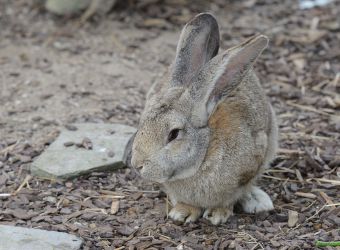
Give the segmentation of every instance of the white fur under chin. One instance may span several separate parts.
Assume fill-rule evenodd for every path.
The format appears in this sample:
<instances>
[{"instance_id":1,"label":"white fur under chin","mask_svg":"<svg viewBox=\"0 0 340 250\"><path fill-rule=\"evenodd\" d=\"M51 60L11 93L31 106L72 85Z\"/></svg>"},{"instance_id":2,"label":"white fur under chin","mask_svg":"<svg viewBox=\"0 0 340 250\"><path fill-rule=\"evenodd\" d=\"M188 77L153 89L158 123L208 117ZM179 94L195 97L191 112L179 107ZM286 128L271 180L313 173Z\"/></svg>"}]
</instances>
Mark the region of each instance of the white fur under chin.
<instances>
[{"instance_id":1,"label":"white fur under chin","mask_svg":"<svg viewBox=\"0 0 340 250\"><path fill-rule=\"evenodd\" d=\"M241 204L244 211L248 213L257 213L259 212L273 210L274 208L273 204L268 194L264 192L264 191L257 187L253 186L250 193L248 193L245 197L240 200L240 204Z\"/></svg>"}]
</instances>

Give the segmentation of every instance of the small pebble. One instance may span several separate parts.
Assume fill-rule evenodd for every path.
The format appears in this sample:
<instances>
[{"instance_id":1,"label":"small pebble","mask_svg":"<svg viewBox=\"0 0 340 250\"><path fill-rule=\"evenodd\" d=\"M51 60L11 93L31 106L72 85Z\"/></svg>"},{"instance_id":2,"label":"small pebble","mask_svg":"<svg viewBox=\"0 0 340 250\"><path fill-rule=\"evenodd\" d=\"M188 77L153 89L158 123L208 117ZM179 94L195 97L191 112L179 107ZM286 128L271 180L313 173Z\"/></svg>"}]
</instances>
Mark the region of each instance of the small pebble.
<instances>
[{"instance_id":1,"label":"small pebble","mask_svg":"<svg viewBox=\"0 0 340 250\"><path fill-rule=\"evenodd\" d=\"M75 131L79 129L75 126L70 124L66 124L65 127L67 129L71 131Z\"/></svg>"},{"instance_id":2,"label":"small pebble","mask_svg":"<svg viewBox=\"0 0 340 250\"><path fill-rule=\"evenodd\" d=\"M115 155L116 154L112 151L110 151L107 153L108 157L113 158Z\"/></svg>"},{"instance_id":3,"label":"small pebble","mask_svg":"<svg viewBox=\"0 0 340 250\"><path fill-rule=\"evenodd\" d=\"M275 247L280 247L281 245L278 241L272 240L270 240L271 244Z\"/></svg>"},{"instance_id":4,"label":"small pebble","mask_svg":"<svg viewBox=\"0 0 340 250\"><path fill-rule=\"evenodd\" d=\"M264 221L263 222L263 226L267 227L271 227L271 223L267 220L266 220Z\"/></svg>"},{"instance_id":5,"label":"small pebble","mask_svg":"<svg viewBox=\"0 0 340 250\"><path fill-rule=\"evenodd\" d=\"M73 185L73 183L71 182L66 182L65 185L67 188L71 188Z\"/></svg>"},{"instance_id":6,"label":"small pebble","mask_svg":"<svg viewBox=\"0 0 340 250\"><path fill-rule=\"evenodd\" d=\"M50 196L46 196L48 197L44 197L43 200L51 203L56 203L57 201L56 197Z\"/></svg>"},{"instance_id":7,"label":"small pebble","mask_svg":"<svg viewBox=\"0 0 340 250\"><path fill-rule=\"evenodd\" d=\"M66 147L69 147L74 145L75 143L70 141L69 142L65 142L63 145Z\"/></svg>"}]
</instances>

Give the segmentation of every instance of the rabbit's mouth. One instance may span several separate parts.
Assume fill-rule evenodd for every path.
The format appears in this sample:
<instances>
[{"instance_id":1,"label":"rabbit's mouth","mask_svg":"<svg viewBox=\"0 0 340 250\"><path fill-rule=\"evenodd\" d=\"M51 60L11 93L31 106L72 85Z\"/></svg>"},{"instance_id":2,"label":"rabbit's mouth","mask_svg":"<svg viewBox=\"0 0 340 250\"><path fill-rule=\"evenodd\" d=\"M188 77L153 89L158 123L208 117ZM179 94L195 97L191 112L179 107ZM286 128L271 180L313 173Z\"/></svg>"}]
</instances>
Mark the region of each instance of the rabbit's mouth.
<instances>
[{"instance_id":1,"label":"rabbit's mouth","mask_svg":"<svg viewBox=\"0 0 340 250\"><path fill-rule=\"evenodd\" d=\"M161 184L168 182L169 182L169 178L167 177L151 177L141 173L142 178L149 181L155 182Z\"/></svg>"},{"instance_id":2,"label":"rabbit's mouth","mask_svg":"<svg viewBox=\"0 0 340 250\"><path fill-rule=\"evenodd\" d=\"M195 168L191 168L185 169L186 170L176 168L174 169L168 169L165 171L161 168L152 167L148 166L146 168L145 166L140 169L140 176L144 179L149 181L156 182L162 184L169 182L173 182L175 181L182 180L195 175L197 171Z\"/></svg>"},{"instance_id":3,"label":"rabbit's mouth","mask_svg":"<svg viewBox=\"0 0 340 250\"><path fill-rule=\"evenodd\" d=\"M140 168L140 174L142 178L147 180L159 183L162 183L160 184L167 182L176 175L175 174L176 171L162 171L162 169L155 166L153 166L147 165L149 166L144 166Z\"/></svg>"}]
</instances>

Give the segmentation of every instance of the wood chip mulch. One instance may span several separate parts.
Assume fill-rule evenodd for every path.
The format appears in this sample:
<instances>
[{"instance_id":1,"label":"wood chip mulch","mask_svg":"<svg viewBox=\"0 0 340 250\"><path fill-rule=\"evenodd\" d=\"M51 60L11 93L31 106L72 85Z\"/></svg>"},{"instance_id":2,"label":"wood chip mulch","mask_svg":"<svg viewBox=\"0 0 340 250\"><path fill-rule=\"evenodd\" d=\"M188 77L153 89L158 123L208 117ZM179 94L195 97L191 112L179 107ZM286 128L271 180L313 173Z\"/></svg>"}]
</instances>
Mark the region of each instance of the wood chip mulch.
<instances>
[{"instance_id":1,"label":"wood chip mulch","mask_svg":"<svg viewBox=\"0 0 340 250\"><path fill-rule=\"evenodd\" d=\"M108 17L117 22L131 21L131 25L157 33L173 28L176 33L181 25L197 12L211 8L221 20L222 47L226 48L245 38L257 33L264 33L270 37L270 45L258 62L256 68L269 97L275 108L280 126L280 148L277 158L258 184L272 197L275 207L275 211L254 215L245 214L237 210L225 225L212 226L204 219L185 225L168 220L165 212L168 208L166 196L156 184L143 182L133 169L125 169L112 173L96 173L65 182L46 180L30 176L29 165L58 134L52 133L37 141L15 137L14 131L11 139L1 133L0 140L0 224L5 224L66 232L80 236L85 240L84 249L316 249L315 241L340 241L340 47L340 1L334 1L324 6L305 10L299 9L298 1L249 0L245 1L214 1L195 5L183 0L174 4L169 1L147 1L143 5L140 0L136 6L121 6ZM39 22L50 17L41 15L42 9L34 12ZM7 124L0 120L0 133ZM101 17L94 17L94 25L98 25ZM14 32L23 32L16 23ZM153 21L141 22L145 17L152 18ZM9 22L0 16L0 24ZM7 0L7 4L18 4ZM84 142L90 149L90 142Z\"/></svg>"}]
</instances>

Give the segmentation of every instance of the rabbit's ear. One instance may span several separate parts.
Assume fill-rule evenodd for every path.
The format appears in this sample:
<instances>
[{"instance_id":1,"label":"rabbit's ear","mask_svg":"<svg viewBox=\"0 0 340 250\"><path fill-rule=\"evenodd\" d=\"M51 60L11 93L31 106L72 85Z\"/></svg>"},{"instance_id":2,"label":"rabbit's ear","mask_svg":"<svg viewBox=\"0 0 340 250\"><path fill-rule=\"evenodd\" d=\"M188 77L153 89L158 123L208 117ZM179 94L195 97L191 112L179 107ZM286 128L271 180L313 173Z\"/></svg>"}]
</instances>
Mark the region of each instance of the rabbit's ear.
<instances>
[{"instance_id":1,"label":"rabbit's ear","mask_svg":"<svg viewBox=\"0 0 340 250\"><path fill-rule=\"evenodd\" d=\"M202 87L203 95L202 93L203 98L197 114L202 125L207 123L208 119L213 113L218 103L231 91L237 87L254 64L257 58L268 45L268 39L266 36L260 35L250 39L238 46L231 48L221 55L223 57L213 70L214 74L209 84L206 88Z\"/></svg>"},{"instance_id":2,"label":"rabbit's ear","mask_svg":"<svg viewBox=\"0 0 340 250\"><path fill-rule=\"evenodd\" d=\"M211 14L205 13L201 13L188 22L183 29L180 36L179 42L177 46L176 57L173 65L171 77L171 86L177 86L187 84L189 83L192 77L196 75L200 68L218 53L219 45L219 28L216 19Z\"/></svg>"}]
</instances>

